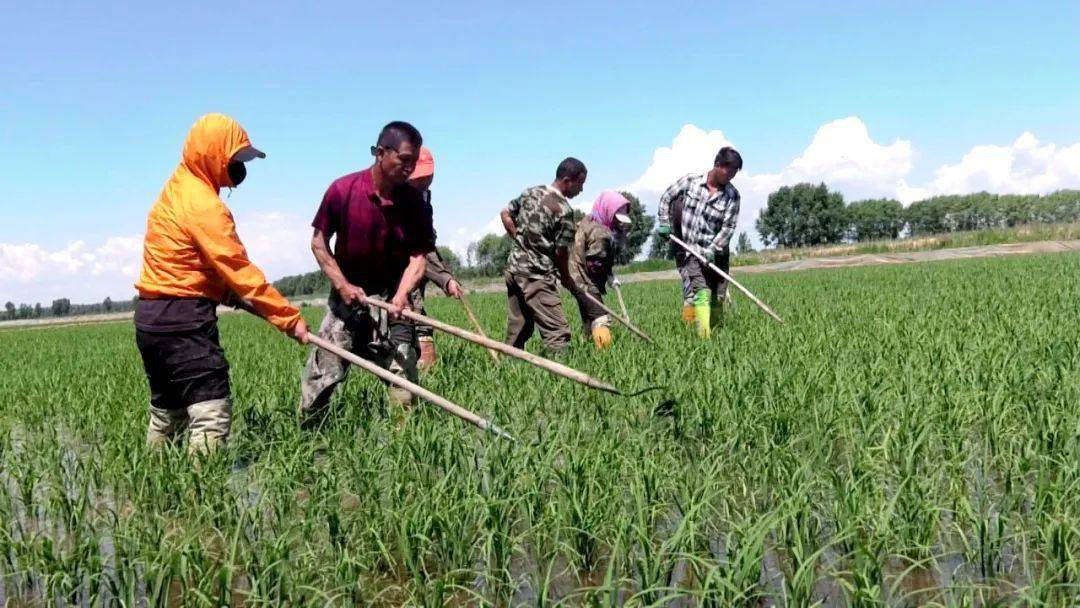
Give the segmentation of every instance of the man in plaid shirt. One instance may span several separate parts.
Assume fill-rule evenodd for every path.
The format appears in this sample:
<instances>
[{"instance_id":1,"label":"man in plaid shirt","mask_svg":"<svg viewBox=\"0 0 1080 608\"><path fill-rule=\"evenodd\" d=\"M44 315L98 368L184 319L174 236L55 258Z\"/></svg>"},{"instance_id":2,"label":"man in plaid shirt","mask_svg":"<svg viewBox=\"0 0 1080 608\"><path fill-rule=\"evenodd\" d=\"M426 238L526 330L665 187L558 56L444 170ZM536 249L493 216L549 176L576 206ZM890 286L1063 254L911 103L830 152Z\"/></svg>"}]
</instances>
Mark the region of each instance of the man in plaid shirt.
<instances>
[{"instance_id":1,"label":"man in plaid shirt","mask_svg":"<svg viewBox=\"0 0 1080 608\"><path fill-rule=\"evenodd\" d=\"M685 175L667 189L660 199L658 218L658 235L665 240L673 233L727 273L729 267L730 255L729 242L736 227L740 203L740 194L730 182L742 167L742 156L732 147L724 147L716 155L713 168L706 173ZM676 254L676 262L683 284L683 318L688 324L696 321L699 337L709 338L712 312L726 292L726 281L703 265L696 257L680 250Z\"/></svg>"}]
</instances>

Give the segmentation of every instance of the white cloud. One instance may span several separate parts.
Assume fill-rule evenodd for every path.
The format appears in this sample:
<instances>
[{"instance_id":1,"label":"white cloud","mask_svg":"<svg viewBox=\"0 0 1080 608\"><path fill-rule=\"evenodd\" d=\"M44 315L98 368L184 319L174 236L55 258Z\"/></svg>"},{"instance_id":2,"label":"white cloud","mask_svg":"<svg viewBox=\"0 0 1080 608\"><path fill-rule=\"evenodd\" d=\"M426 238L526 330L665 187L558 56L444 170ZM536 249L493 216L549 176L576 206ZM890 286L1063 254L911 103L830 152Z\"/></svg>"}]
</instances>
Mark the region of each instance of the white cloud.
<instances>
[{"instance_id":1,"label":"white cloud","mask_svg":"<svg viewBox=\"0 0 1080 608\"><path fill-rule=\"evenodd\" d=\"M753 225L769 194L780 187L806 181L827 183L850 197L896 196L897 192L907 187L904 177L910 172L913 164L913 151L909 141L899 140L887 145L879 144L872 139L865 124L858 117L849 117L828 123L820 127L805 150L777 173L759 173L744 169L733 182L740 191L742 199L738 229L756 235ZM655 149L651 165L627 187L653 209L664 189L685 173L708 171L717 150L726 145L734 145L720 130L706 131L694 125L684 125L669 146Z\"/></svg>"},{"instance_id":2,"label":"white cloud","mask_svg":"<svg viewBox=\"0 0 1080 608\"><path fill-rule=\"evenodd\" d=\"M843 191L851 197L860 198L894 195L913 166L913 155L911 143L901 139L887 145L878 144L870 136L867 126L858 117L849 117L828 123L819 128L809 146L780 173L780 179L784 184L809 181L818 182L823 181L833 187Z\"/></svg>"},{"instance_id":3,"label":"white cloud","mask_svg":"<svg viewBox=\"0 0 1080 608\"><path fill-rule=\"evenodd\" d=\"M908 179L917 157L910 141L899 139L889 143L876 143L862 119L853 116L823 124L802 153L779 170L771 173L741 172L734 181L743 197L738 230L746 230L756 241L757 235L753 226L770 193L782 186L805 182L822 182L844 194L847 201L878 197L895 198L906 204L936 194L961 194L985 190L997 193L1045 193L1064 188L1080 187L1080 143L1062 147L1053 144L1041 144L1033 134L1025 133L1008 146L982 145L973 147L957 164L940 166L934 179L923 185L909 184ZM694 125L685 125L674 138L671 146L656 148L651 165L639 177L627 186L653 209L664 189L683 174L707 170L716 151L729 142L720 130L706 131Z\"/></svg>"},{"instance_id":4,"label":"white cloud","mask_svg":"<svg viewBox=\"0 0 1080 608\"><path fill-rule=\"evenodd\" d=\"M733 145L720 130L707 131L687 123L676 135L670 147L660 147L654 151L651 163L641 176L624 187L640 197L649 196L658 199L664 190L680 177L688 173L705 171L711 167L713 158L721 147Z\"/></svg>"},{"instance_id":5,"label":"white cloud","mask_svg":"<svg viewBox=\"0 0 1080 608\"><path fill-rule=\"evenodd\" d=\"M703 172L709 169L718 150L724 146L735 145L719 130L706 131L692 124L687 124L682 127L669 146L657 148L653 153L652 162L638 178L621 188L637 194L650 213L655 213L657 203L664 190L680 177L689 173ZM755 175L748 171L742 171L733 182L743 195L738 230L749 230L769 192L782 184L779 176L767 174Z\"/></svg>"},{"instance_id":6,"label":"white cloud","mask_svg":"<svg viewBox=\"0 0 1080 608\"><path fill-rule=\"evenodd\" d=\"M309 221L297 215L275 211L266 213L236 214L237 230L251 260L260 267L271 281L283 276L313 271L318 268L310 247L312 232Z\"/></svg>"},{"instance_id":7,"label":"white cloud","mask_svg":"<svg viewBox=\"0 0 1080 608\"><path fill-rule=\"evenodd\" d=\"M907 203L936 194L959 194L985 190L997 193L1044 193L1063 188L1080 188L1080 142L1065 146L1040 142L1033 133L1023 133L1009 145L976 145L955 163L939 166L930 182L912 185L908 180L917 156L910 141L899 139L887 144L876 142L863 120L853 116L822 124L802 153L774 172L743 171L734 181L743 196L739 227L758 240L753 225L771 192L780 187L805 181L822 182L842 192L848 201L869 197L893 197ZM94 246L78 240L53 251L36 244L0 243L0 301L48 303L52 298L69 297L78 302L130 297L141 263L141 235L112 237ZM237 214L238 229L252 259L272 278L316 269L309 247L310 231L307 220L285 212ZM662 190L683 174L708 170L718 148L732 144L721 130L707 131L691 124L683 126L669 145L655 149L651 162L637 178L624 187L636 193L653 213ZM482 226L452 226L440 232L440 242L464 257L468 245L491 233L503 233L497 214ZM587 209L592 202L584 199L574 203L577 208Z\"/></svg>"},{"instance_id":8,"label":"white cloud","mask_svg":"<svg viewBox=\"0 0 1080 608\"><path fill-rule=\"evenodd\" d=\"M50 250L33 243L19 244L0 243L0 303L10 301L17 303L47 303L54 299L66 297L77 303L95 302L105 298L126 299L135 295L134 284L141 269L142 255L142 235L111 237L95 247L83 241L75 241L62 248ZM314 270L316 265L309 248L311 232L306 222L289 214L272 212L237 216L238 231L252 260L273 280L282 276Z\"/></svg>"},{"instance_id":9,"label":"white cloud","mask_svg":"<svg viewBox=\"0 0 1080 608\"><path fill-rule=\"evenodd\" d=\"M1060 147L1054 144L1041 144L1031 132L1024 132L1009 146L984 145L974 146L957 164L941 166L926 189L931 194L956 194L983 191L998 193L1043 194L1059 189L1080 186L1080 144Z\"/></svg>"},{"instance_id":10,"label":"white cloud","mask_svg":"<svg viewBox=\"0 0 1080 608\"><path fill-rule=\"evenodd\" d=\"M112 237L93 249L82 241L75 241L60 249L49 250L36 244L16 244L0 243L0 299L20 303L48 302L55 298L68 297L77 302L100 300L107 296L120 299L134 296L133 284L137 276L141 257L141 237Z\"/></svg>"},{"instance_id":11,"label":"white cloud","mask_svg":"<svg viewBox=\"0 0 1080 608\"><path fill-rule=\"evenodd\" d=\"M438 235L438 245L448 247L465 262L469 245L479 240L488 234L503 234L504 231L500 217L497 215L477 229L471 230L467 227L457 227L448 239L442 231Z\"/></svg>"}]
</instances>

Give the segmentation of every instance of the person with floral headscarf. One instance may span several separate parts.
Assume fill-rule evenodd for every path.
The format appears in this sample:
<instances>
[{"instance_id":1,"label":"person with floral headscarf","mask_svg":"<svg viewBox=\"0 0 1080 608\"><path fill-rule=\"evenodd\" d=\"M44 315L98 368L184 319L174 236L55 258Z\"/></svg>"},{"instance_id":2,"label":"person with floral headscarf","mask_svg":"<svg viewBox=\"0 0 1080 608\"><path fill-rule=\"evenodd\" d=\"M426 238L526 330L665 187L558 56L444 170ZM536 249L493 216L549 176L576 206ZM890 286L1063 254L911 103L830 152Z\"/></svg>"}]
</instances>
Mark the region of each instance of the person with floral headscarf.
<instances>
[{"instance_id":1,"label":"person with floral headscarf","mask_svg":"<svg viewBox=\"0 0 1080 608\"><path fill-rule=\"evenodd\" d=\"M595 201L590 213L577 224L570 260L570 273L579 290L601 301L606 291L606 285L611 278L617 243L625 234L631 222L629 215L630 203L626 197L614 191L604 191ZM582 320L584 334L591 337L597 349L603 349L611 346L610 317L602 308L581 293L575 294Z\"/></svg>"}]
</instances>

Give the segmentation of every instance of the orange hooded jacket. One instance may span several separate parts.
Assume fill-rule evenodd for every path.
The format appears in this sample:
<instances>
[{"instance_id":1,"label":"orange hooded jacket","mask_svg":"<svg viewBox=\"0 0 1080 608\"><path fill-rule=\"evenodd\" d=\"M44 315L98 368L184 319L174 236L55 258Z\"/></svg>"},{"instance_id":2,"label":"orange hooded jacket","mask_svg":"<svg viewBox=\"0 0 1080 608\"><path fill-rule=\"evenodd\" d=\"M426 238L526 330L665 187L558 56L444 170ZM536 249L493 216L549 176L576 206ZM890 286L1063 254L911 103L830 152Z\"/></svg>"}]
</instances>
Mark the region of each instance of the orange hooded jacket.
<instances>
[{"instance_id":1,"label":"orange hooded jacket","mask_svg":"<svg viewBox=\"0 0 1080 608\"><path fill-rule=\"evenodd\" d=\"M232 214L218 196L221 187L233 187L226 167L236 152L251 145L248 135L235 119L219 114L209 114L200 118L191 129L184 145L181 163L167 182L148 216L141 275L135 286L143 299L204 297L220 303L228 299L231 292L251 305L258 314L282 331L290 331L300 319L299 310L288 302L266 279L264 275L249 259L236 231Z\"/></svg>"}]
</instances>

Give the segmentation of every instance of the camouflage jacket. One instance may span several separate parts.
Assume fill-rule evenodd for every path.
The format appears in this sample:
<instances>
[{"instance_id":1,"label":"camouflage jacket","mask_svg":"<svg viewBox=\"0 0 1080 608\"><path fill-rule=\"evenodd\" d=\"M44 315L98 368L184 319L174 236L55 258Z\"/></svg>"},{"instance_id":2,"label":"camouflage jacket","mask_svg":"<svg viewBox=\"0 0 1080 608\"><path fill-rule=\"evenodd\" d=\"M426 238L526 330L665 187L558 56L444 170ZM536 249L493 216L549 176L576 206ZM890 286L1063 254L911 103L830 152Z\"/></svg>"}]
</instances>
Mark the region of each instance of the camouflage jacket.
<instances>
[{"instance_id":1,"label":"camouflage jacket","mask_svg":"<svg viewBox=\"0 0 1080 608\"><path fill-rule=\"evenodd\" d=\"M611 273L615 255L615 245L613 233L602 224L587 216L578 223L570 256L570 274L576 284L585 289L596 288L601 294L605 293L605 286Z\"/></svg>"},{"instance_id":2,"label":"camouflage jacket","mask_svg":"<svg viewBox=\"0 0 1080 608\"><path fill-rule=\"evenodd\" d=\"M448 284L453 277L449 269L439 254L437 250L432 250L425 255L425 272L421 284L425 281L433 282L445 291ZM429 189L423 192L423 197L429 213L433 213L431 202L433 192ZM437 239L437 234L433 232L433 241ZM420 289L419 284L414 292Z\"/></svg>"},{"instance_id":3,"label":"camouflage jacket","mask_svg":"<svg viewBox=\"0 0 1080 608\"><path fill-rule=\"evenodd\" d=\"M439 255L437 251L431 251L425 257L425 269L424 280L434 282L441 289L445 291L447 286L453 277L449 269Z\"/></svg>"},{"instance_id":4,"label":"camouflage jacket","mask_svg":"<svg viewBox=\"0 0 1080 608\"><path fill-rule=\"evenodd\" d=\"M516 238L507 263L507 271L515 276L539 278L556 275L555 253L558 248L569 248L573 239L574 230L571 207L563 195L549 186L535 186L524 191L521 195L510 202L506 209L516 227Z\"/></svg>"}]
</instances>

